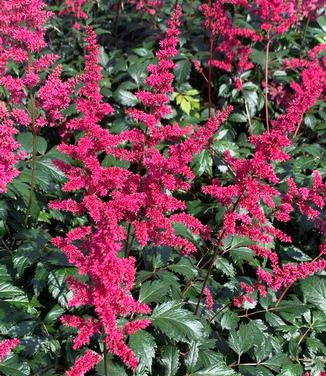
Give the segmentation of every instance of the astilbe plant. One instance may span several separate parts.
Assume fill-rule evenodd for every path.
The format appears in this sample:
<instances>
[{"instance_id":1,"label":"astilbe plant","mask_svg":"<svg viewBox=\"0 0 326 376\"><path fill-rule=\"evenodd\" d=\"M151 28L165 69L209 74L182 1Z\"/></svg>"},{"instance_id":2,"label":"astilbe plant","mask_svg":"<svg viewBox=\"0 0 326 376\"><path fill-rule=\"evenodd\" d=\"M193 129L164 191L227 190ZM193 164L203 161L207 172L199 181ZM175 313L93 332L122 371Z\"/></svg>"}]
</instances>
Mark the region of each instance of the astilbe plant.
<instances>
[{"instance_id":1,"label":"astilbe plant","mask_svg":"<svg viewBox=\"0 0 326 376\"><path fill-rule=\"evenodd\" d=\"M234 157L227 151L224 157L225 161L234 175L234 183L223 185L216 178L212 185L208 185L203 188L203 192L212 196L225 208L225 212L222 227L217 233L215 242L215 249L201 293L200 298L204 295L209 276L216 258L220 253L224 254L228 251L222 244L228 237L236 236L252 241L248 246L258 257L268 261L269 269L258 267L257 272L257 282L250 286L244 283L239 284L243 293L234 299L234 304L239 307L245 302L254 303L251 295L257 288L262 297L266 296L266 287L270 287L273 291L278 291L283 288L284 294L298 279L302 280L313 274L326 269L326 262L322 245L319 253L314 260L307 262L281 264L278 252L274 249L276 242L291 243L291 238L279 228L285 223L291 221L291 215L296 209L316 224L317 229L322 227L321 222L321 212L325 204L326 187L318 171L313 172L312 187L299 188L291 177L287 180L288 190L285 194L280 186L282 179L276 175L276 166L290 159L289 149L300 128L304 114L309 111L319 98L325 94L326 75L325 68L319 63L317 51L321 52L323 48L318 47L308 53L308 59L301 59L285 60L286 69L302 69L299 82L292 82L290 86L292 90L288 106L278 118L272 121L270 129L259 135L253 135L249 137L250 143L254 145L254 151L248 159L239 159ZM278 302L279 303L284 295L282 294ZM199 310L199 299L196 310Z\"/></svg>"},{"instance_id":2,"label":"astilbe plant","mask_svg":"<svg viewBox=\"0 0 326 376\"><path fill-rule=\"evenodd\" d=\"M204 279L198 283L189 304L198 316L205 312L210 324L219 312L214 313L215 282L211 278L218 257L227 255L231 238L244 239L256 262L250 284L237 279L238 291L233 293L231 301L236 308L252 308L257 290L262 299L272 291L279 293L276 308L294 283L326 268L325 243L321 243L319 252L310 262L284 262L279 251L280 245L293 242L286 230L296 214L306 217L321 234L325 236L325 223L321 217L326 189L319 171L312 171L311 186L300 186L291 175L285 179L279 169L293 158L293 150L305 115L326 92L325 58L320 57L326 44L319 45L309 51L306 58L285 59L283 69L289 74L296 73L299 78L286 86L272 87L269 78L269 51L273 41L305 17L314 18L321 2L302 2L301 8L291 1L257 1L235 0L211 1L200 6L205 27L209 33L208 76L196 60L195 67L204 78L208 87L208 118L199 125L183 125L169 120L173 113L170 103L174 89L174 72L181 30L182 8L176 4L153 64L147 67L148 74L143 89L136 91L137 105L125 112L131 128L114 133L104 126L115 116L114 108L106 102L100 91L102 76L96 32L90 26L86 27L84 72L70 79L62 80L62 66L57 64L58 56L45 53L45 23L52 14L46 11L42 0L0 1L1 10L0 19L0 83L8 92L8 103L0 102L0 192L5 192L7 184L18 175L17 162L25 156L14 137L20 131L31 130L33 134L33 150L31 164L30 197L25 215L24 228L28 227L35 180L37 136L46 127L57 127L61 138L59 151L68 157L66 162L56 161L67 179L62 188L61 198L50 203L51 209L69 213L80 219L73 221L75 227L54 237L52 241L65 255L69 263L76 268L76 275L67 277L67 283L73 294L67 304L70 312L60 317L60 323L77 331L72 343L73 350L86 349L67 372L67 376L83 376L103 360L104 372L108 371L108 353L115 355L134 372L139 362L128 343L129 337L143 329L149 330L151 308L135 297L136 264L141 265L148 248L173 249L190 260L196 257L197 245L175 232L175 223L181 223L197 237L205 241L209 249L196 266L199 276L206 267ZM217 205L223 213L222 225L216 226L217 221L201 221L188 212L185 194L192 191L196 177L191 167L193 156L203 151L212 151L220 125L227 120L233 108L229 106L220 111L213 111L213 68L232 74L238 92L242 92L242 74L255 66L250 58L253 45L266 42L265 53L266 59L264 89L266 131L255 135L249 122L249 150L245 156L237 157L227 150L221 158L229 173L227 178L205 180L201 195ZM239 27L233 22L232 11L238 8L255 16L259 26L253 29ZM65 13L73 13L77 19L88 19L82 8L86 1L66 1ZM153 15L164 6L162 1L130 1L138 8ZM17 339L7 339L0 343L0 362L21 342ZM124 163L113 166L104 164L105 156ZM275 98L278 114L270 121L272 102ZM67 118L62 111L74 107L77 111ZM184 298L193 281L180 293ZM140 261L135 259L135 248L140 256ZM278 101L277 94L287 98Z\"/></svg>"},{"instance_id":3,"label":"astilbe plant","mask_svg":"<svg viewBox=\"0 0 326 376\"><path fill-rule=\"evenodd\" d=\"M6 185L20 173L14 165L27 154L18 150L19 144L11 138L19 129L23 131L27 130L33 132L33 149L31 163L31 186L25 224L29 218L35 184L37 137L43 127L59 126L65 118L61 113L69 104L69 96L75 83L74 79L63 82L60 77L61 73L61 66L53 67L58 59L57 55L44 52L47 45L45 38L45 26L48 19L54 15L45 9L45 3L39 0L15 1L1 1L0 28L0 83L7 91L9 98L7 105L1 102L1 119L3 126L1 130L2 137L0 162L1 184L1 192L6 191Z\"/></svg>"},{"instance_id":4,"label":"astilbe plant","mask_svg":"<svg viewBox=\"0 0 326 376\"><path fill-rule=\"evenodd\" d=\"M125 337L150 324L148 319L138 319L118 327L116 320L121 316L150 313L148 307L135 301L130 294L135 278L135 259L128 254L135 237L142 248L149 244L175 247L188 254L197 250L191 242L175 234L173 222L182 222L197 234L208 235L208 229L193 217L185 213L185 203L171 196L176 190L189 190L189 182L194 176L188 166L193 156L204 148L227 115L230 109L210 119L203 129L194 131L185 141L182 137L192 132L190 127L183 129L177 124L163 125L163 117L170 113L168 92L172 92L173 68L172 56L176 56L181 13L181 8L177 6L169 23L166 37L160 42L161 48L157 54L158 63L147 67L150 74L145 82L151 90L136 92L137 97L147 110L130 109L128 115L138 122L142 121L144 125L116 135L111 134L99 124L103 117L113 112L112 107L102 102L98 87L101 76L97 58L98 50L94 33L88 28L86 63L85 72L81 80L83 84L76 102L77 109L83 114L82 118L73 119L67 123L67 129L73 131L77 130L85 132L76 145L63 143L60 147L61 151L82 162L83 167L60 165L69 179L62 190L68 191L83 190L82 202L70 199L52 203L50 207L80 214L88 214L91 225L71 230L64 239L56 237L53 242L62 249L70 262L78 268L80 274L89 276L89 284L70 277L67 282L75 294L68 306L88 305L94 307L98 319L81 320L74 316L63 316L62 323L79 328L79 333L74 342L75 349L87 344L95 333L101 333L108 350L119 356L125 363L133 368L137 365L136 359L125 343ZM117 167L101 167L98 157L102 152L131 163L134 167L134 172ZM161 153L158 147L165 142L171 143L166 156ZM128 148L118 147L124 142L129 144ZM124 249L124 258L119 254ZM135 235L131 236L131 226Z\"/></svg>"}]
</instances>

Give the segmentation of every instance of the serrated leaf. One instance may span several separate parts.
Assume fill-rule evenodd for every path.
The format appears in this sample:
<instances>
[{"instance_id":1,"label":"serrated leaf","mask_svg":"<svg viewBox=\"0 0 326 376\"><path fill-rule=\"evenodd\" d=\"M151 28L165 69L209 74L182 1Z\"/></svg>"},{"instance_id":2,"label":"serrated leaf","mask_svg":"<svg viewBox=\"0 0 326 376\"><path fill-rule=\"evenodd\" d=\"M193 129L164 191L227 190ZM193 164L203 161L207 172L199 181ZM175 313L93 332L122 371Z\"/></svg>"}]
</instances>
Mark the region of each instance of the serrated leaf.
<instances>
[{"instance_id":1,"label":"serrated leaf","mask_svg":"<svg viewBox=\"0 0 326 376\"><path fill-rule=\"evenodd\" d=\"M45 318L44 317L44 322L46 323L50 323L56 321L65 311L63 308L58 305L54 305L51 309L47 314Z\"/></svg>"},{"instance_id":2,"label":"serrated leaf","mask_svg":"<svg viewBox=\"0 0 326 376\"><path fill-rule=\"evenodd\" d=\"M0 299L11 302L23 302L27 303L28 299L24 291L17 287L7 282L0 282Z\"/></svg>"},{"instance_id":3,"label":"serrated leaf","mask_svg":"<svg viewBox=\"0 0 326 376\"><path fill-rule=\"evenodd\" d=\"M192 262L190 258L184 256L175 264L169 265L168 268L176 273L183 275L187 281L194 277L198 274L197 270L194 267Z\"/></svg>"},{"instance_id":4,"label":"serrated leaf","mask_svg":"<svg viewBox=\"0 0 326 376\"><path fill-rule=\"evenodd\" d=\"M144 364L148 369L151 372L153 358L155 357L155 353L156 345L154 337L150 334L145 331L141 330L136 333L130 336L129 345L136 355L140 362L140 364Z\"/></svg>"},{"instance_id":5,"label":"serrated leaf","mask_svg":"<svg viewBox=\"0 0 326 376\"><path fill-rule=\"evenodd\" d=\"M231 330L236 328L238 323L240 319L238 318L237 314L229 310L223 314L223 315L220 323L222 328L225 329Z\"/></svg>"},{"instance_id":6,"label":"serrated leaf","mask_svg":"<svg viewBox=\"0 0 326 376\"><path fill-rule=\"evenodd\" d=\"M18 142L20 143L25 151L29 153L32 153L33 147L33 134L30 132L21 132L17 137ZM37 136L37 151L39 154L43 154L46 152L47 148L47 144L46 140L42 137L41 136Z\"/></svg>"},{"instance_id":7,"label":"serrated leaf","mask_svg":"<svg viewBox=\"0 0 326 376\"><path fill-rule=\"evenodd\" d=\"M147 74L147 69L146 71L147 65L147 63L139 62L141 63L135 63L130 66L128 70L129 75L130 75L137 84L138 85L140 85L143 81L145 78Z\"/></svg>"},{"instance_id":8,"label":"serrated leaf","mask_svg":"<svg viewBox=\"0 0 326 376\"><path fill-rule=\"evenodd\" d=\"M61 269L49 272L48 279L48 284L49 290L52 295L54 299L58 299L59 304L63 307L67 307L68 302L72 296L72 292L68 290L65 282L66 278L69 274L68 270L62 269Z\"/></svg>"},{"instance_id":9,"label":"serrated leaf","mask_svg":"<svg viewBox=\"0 0 326 376\"><path fill-rule=\"evenodd\" d=\"M169 290L170 287L168 283L161 281L147 281L141 286L139 296L139 300L143 303L160 302L162 298L166 295Z\"/></svg>"},{"instance_id":10,"label":"serrated leaf","mask_svg":"<svg viewBox=\"0 0 326 376\"><path fill-rule=\"evenodd\" d=\"M303 372L303 367L299 364L290 364L292 365L287 365L284 367L279 375L282 376L302 376Z\"/></svg>"},{"instance_id":11,"label":"serrated leaf","mask_svg":"<svg viewBox=\"0 0 326 376\"><path fill-rule=\"evenodd\" d=\"M215 266L217 270L219 270L224 274L231 277L235 276L235 270L232 264L226 259L222 257L218 257L215 259L214 266Z\"/></svg>"},{"instance_id":12,"label":"serrated leaf","mask_svg":"<svg viewBox=\"0 0 326 376\"><path fill-rule=\"evenodd\" d=\"M179 366L179 352L176 346L164 346L163 345L160 359L160 363L164 366L164 376L175 376L178 370Z\"/></svg>"},{"instance_id":13,"label":"serrated leaf","mask_svg":"<svg viewBox=\"0 0 326 376\"><path fill-rule=\"evenodd\" d=\"M1 373L7 376L25 376L30 375L30 368L26 362L22 362L22 361L18 356L14 355L8 357L0 363L0 373Z\"/></svg>"},{"instance_id":14,"label":"serrated leaf","mask_svg":"<svg viewBox=\"0 0 326 376\"><path fill-rule=\"evenodd\" d=\"M326 314L326 281L325 277L313 276L301 282L301 288L306 301L313 304L320 309Z\"/></svg>"},{"instance_id":15,"label":"serrated leaf","mask_svg":"<svg viewBox=\"0 0 326 376\"><path fill-rule=\"evenodd\" d=\"M126 106L131 106L131 107L135 106L138 102L138 100L136 96L131 92L126 90L120 89L117 94L117 98L121 104L125 105Z\"/></svg>"},{"instance_id":16,"label":"serrated leaf","mask_svg":"<svg viewBox=\"0 0 326 376\"><path fill-rule=\"evenodd\" d=\"M192 374L192 376L234 376L238 375L233 369L226 367L228 366L224 363L221 363L214 365L198 371Z\"/></svg>"},{"instance_id":17,"label":"serrated leaf","mask_svg":"<svg viewBox=\"0 0 326 376\"><path fill-rule=\"evenodd\" d=\"M190 73L191 67L191 63L187 60L177 61L176 67L174 72L176 81L180 83L184 83L187 79Z\"/></svg>"},{"instance_id":18,"label":"serrated leaf","mask_svg":"<svg viewBox=\"0 0 326 376\"><path fill-rule=\"evenodd\" d=\"M202 338L203 334L203 325L193 313L185 309L180 307L180 303L178 303L171 301L162 304L156 307L153 312L151 318L152 324L170 338L176 340L180 340L188 342L189 340Z\"/></svg>"},{"instance_id":19,"label":"serrated leaf","mask_svg":"<svg viewBox=\"0 0 326 376\"><path fill-rule=\"evenodd\" d=\"M228 342L230 347L238 354L240 355L250 350L254 345L258 345L263 339L262 334L259 327L252 321L247 324L241 324L238 331L231 330Z\"/></svg>"},{"instance_id":20,"label":"serrated leaf","mask_svg":"<svg viewBox=\"0 0 326 376\"><path fill-rule=\"evenodd\" d=\"M191 373L195 368L197 364L199 355L199 351L198 344L195 342L191 342L189 346L190 348L185 358L185 364L187 368L187 371Z\"/></svg>"}]
</instances>

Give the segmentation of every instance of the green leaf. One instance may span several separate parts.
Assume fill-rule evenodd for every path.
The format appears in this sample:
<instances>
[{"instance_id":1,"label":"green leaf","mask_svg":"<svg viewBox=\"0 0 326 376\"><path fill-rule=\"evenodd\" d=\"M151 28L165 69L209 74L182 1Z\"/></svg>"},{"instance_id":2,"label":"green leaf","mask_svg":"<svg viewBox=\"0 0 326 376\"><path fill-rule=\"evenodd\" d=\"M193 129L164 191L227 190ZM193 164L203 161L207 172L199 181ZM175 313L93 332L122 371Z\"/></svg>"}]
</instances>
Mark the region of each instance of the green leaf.
<instances>
[{"instance_id":1,"label":"green leaf","mask_svg":"<svg viewBox=\"0 0 326 376\"><path fill-rule=\"evenodd\" d=\"M145 78L147 74L147 69L146 71L147 65L147 63L143 63L141 62L139 63L135 63L130 66L128 70L129 75L130 75L137 84L138 85L140 85L143 81Z\"/></svg>"},{"instance_id":2,"label":"green leaf","mask_svg":"<svg viewBox=\"0 0 326 376\"><path fill-rule=\"evenodd\" d=\"M160 302L165 296L168 292L170 287L168 283L161 281L155 281L151 282L149 281L144 283L141 287L139 295L139 300L143 303Z\"/></svg>"},{"instance_id":3,"label":"green leaf","mask_svg":"<svg viewBox=\"0 0 326 376\"><path fill-rule=\"evenodd\" d=\"M260 363L263 365L276 372L278 372L283 365L290 361L287 355L285 354L276 354L270 358Z\"/></svg>"},{"instance_id":4,"label":"green leaf","mask_svg":"<svg viewBox=\"0 0 326 376\"><path fill-rule=\"evenodd\" d=\"M237 314L229 310L223 314L223 315L221 319L221 323L220 323L222 328L225 329L231 330L232 329L234 330L237 326L240 319L238 318Z\"/></svg>"},{"instance_id":5,"label":"green leaf","mask_svg":"<svg viewBox=\"0 0 326 376\"><path fill-rule=\"evenodd\" d=\"M313 304L320 309L326 314L326 281L325 277L313 276L301 282L301 288L306 301Z\"/></svg>"},{"instance_id":6,"label":"green leaf","mask_svg":"<svg viewBox=\"0 0 326 376\"><path fill-rule=\"evenodd\" d=\"M18 356L14 355L8 357L0 363L0 373L1 373L7 376L25 376L30 375L30 368L26 362L22 362L22 361Z\"/></svg>"},{"instance_id":7,"label":"green leaf","mask_svg":"<svg viewBox=\"0 0 326 376\"><path fill-rule=\"evenodd\" d=\"M150 334L145 331L141 330L136 333L130 336L129 345L136 355L139 360L140 364L144 364L148 369L151 372L153 358L155 357L155 353L156 345L154 337Z\"/></svg>"},{"instance_id":8,"label":"green leaf","mask_svg":"<svg viewBox=\"0 0 326 376\"><path fill-rule=\"evenodd\" d=\"M122 104L126 106L135 106L138 102L138 100L136 96L131 92L126 90L120 89L117 94L117 98L121 104Z\"/></svg>"},{"instance_id":9,"label":"green leaf","mask_svg":"<svg viewBox=\"0 0 326 376\"><path fill-rule=\"evenodd\" d=\"M283 301L278 305L276 310L283 312L295 314L300 316L301 315L309 310L307 306L306 305L299 302L291 301Z\"/></svg>"},{"instance_id":10,"label":"green leaf","mask_svg":"<svg viewBox=\"0 0 326 376\"><path fill-rule=\"evenodd\" d=\"M28 303L28 299L26 295L23 290L7 282L0 282L0 299L2 299L9 302L21 302Z\"/></svg>"},{"instance_id":11,"label":"green leaf","mask_svg":"<svg viewBox=\"0 0 326 376\"><path fill-rule=\"evenodd\" d=\"M299 364L293 364L291 365L287 365L284 367L279 375L282 376L302 376L303 372L303 367Z\"/></svg>"},{"instance_id":12,"label":"green leaf","mask_svg":"<svg viewBox=\"0 0 326 376\"><path fill-rule=\"evenodd\" d=\"M183 98L182 99L180 105L181 108L183 112L184 112L188 115L190 114L191 108L191 104L187 99Z\"/></svg>"},{"instance_id":13,"label":"green leaf","mask_svg":"<svg viewBox=\"0 0 326 376\"><path fill-rule=\"evenodd\" d=\"M238 375L233 369L229 368L228 368L226 364L221 362L222 363L220 363L198 371L192 374L192 376L234 376Z\"/></svg>"},{"instance_id":14,"label":"green leaf","mask_svg":"<svg viewBox=\"0 0 326 376\"><path fill-rule=\"evenodd\" d=\"M213 160L211 155L207 150L203 150L203 151L193 157L193 169L197 177L198 176L199 177L205 173L210 174L212 173Z\"/></svg>"},{"instance_id":15,"label":"green leaf","mask_svg":"<svg viewBox=\"0 0 326 376\"><path fill-rule=\"evenodd\" d=\"M191 69L191 63L187 60L177 61L176 67L174 72L176 81L179 83L183 83L188 79Z\"/></svg>"},{"instance_id":16,"label":"green leaf","mask_svg":"<svg viewBox=\"0 0 326 376\"><path fill-rule=\"evenodd\" d=\"M58 269L60 270L51 271L48 276L48 284L49 290L52 295L54 299L58 299L58 301L61 306L66 308L69 301L72 295L72 292L68 290L65 282L67 275L72 274L68 272L70 270L62 269Z\"/></svg>"},{"instance_id":17,"label":"green leaf","mask_svg":"<svg viewBox=\"0 0 326 376\"><path fill-rule=\"evenodd\" d=\"M181 304L171 301L162 304L156 307L153 312L151 318L152 324L170 338L175 340L179 340L187 342L193 339L200 339L203 335L203 325L193 313L183 308L180 308Z\"/></svg>"},{"instance_id":18,"label":"green leaf","mask_svg":"<svg viewBox=\"0 0 326 376\"><path fill-rule=\"evenodd\" d=\"M238 123L247 122L248 120L246 116L247 115L245 115L241 113L232 113L229 117L229 121Z\"/></svg>"},{"instance_id":19,"label":"green leaf","mask_svg":"<svg viewBox=\"0 0 326 376\"><path fill-rule=\"evenodd\" d=\"M262 333L259 327L252 320L249 324L240 324L239 330L236 332L233 330L231 330L228 342L230 347L239 355L240 355L248 351L255 345L259 345L263 338Z\"/></svg>"},{"instance_id":20,"label":"green leaf","mask_svg":"<svg viewBox=\"0 0 326 376\"><path fill-rule=\"evenodd\" d=\"M179 367L179 352L176 346L164 346L163 345L160 359L160 363L164 366L164 376L172 376L176 375L177 372Z\"/></svg>"},{"instance_id":21,"label":"green leaf","mask_svg":"<svg viewBox=\"0 0 326 376\"><path fill-rule=\"evenodd\" d=\"M183 256L176 264L168 265L168 269L173 271L184 276L186 280L187 281L194 277L198 274L197 270L194 267L190 257Z\"/></svg>"},{"instance_id":22,"label":"green leaf","mask_svg":"<svg viewBox=\"0 0 326 376\"><path fill-rule=\"evenodd\" d=\"M44 319L45 324L46 323L50 323L56 321L65 311L63 308L58 305L54 305L48 313Z\"/></svg>"},{"instance_id":23,"label":"green leaf","mask_svg":"<svg viewBox=\"0 0 326 376\"><path fill-rule=\"evenodd\" d=\"M20 143L25 151L29 153L32 153L33 147L33 134L30 132L21 132L17 137L18 142ZM46 140L42 137L41 136L37 136L37 151L39 154L43 154L46 152L47 148L47 144Z\"/></svg>"},{"instance_id":24,"label":"green leaf","mask_svg":"<svg viewBox=\"0 0 326 376\"><path fill-rule=\"evenodd\" d=\"M185 358L185 362L187 369L188 372L193 372L197 364L199 356L199 351L198 344L195 342L191 342L189 346L190 349L189 350Z\"/></svg>"},{"instance_id":25,"label":"green leaf","mask_svg":"<svg viewBox=\"0 0 326 376\"><path fill-rule=\"evenodd\" d=\"M220 256L215 259L214 266L215 266L217 270L219 270L224 274L231 277L235 276L235 270L233 266L228 260Z\"/></svg>"},{"instance_id":26,"label":"green leaf","mask_svg":"<svg viewBox=\"0 0 326 376\"><path fill-rule=\"evenodd\" d=\"M0 282L6 282L11 281L11 277L7 270L6 266L4 265L0 265Z\"/></svg>"}]
</instances>

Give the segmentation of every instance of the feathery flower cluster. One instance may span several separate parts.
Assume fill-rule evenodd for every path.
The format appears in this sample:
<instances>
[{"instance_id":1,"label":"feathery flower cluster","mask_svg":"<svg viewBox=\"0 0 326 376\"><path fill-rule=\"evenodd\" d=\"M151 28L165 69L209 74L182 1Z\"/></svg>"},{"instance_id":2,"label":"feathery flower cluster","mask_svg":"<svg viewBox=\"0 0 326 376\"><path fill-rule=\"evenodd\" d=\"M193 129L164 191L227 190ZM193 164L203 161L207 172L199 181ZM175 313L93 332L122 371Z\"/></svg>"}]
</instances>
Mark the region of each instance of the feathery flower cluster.
<instances>
[{"instance_id":1,"label":"feathery flower cluster","mask_svg":"<svg viewBox=\"0 0 326 376\"><path fill-rule=\"evenodd\" d=\"M74 341L74 350L87 345L94 334L101 334L108 350L120 357L125 363L134 369L138 363L133 353L125 343L125 336L148 326L149 320L140 319L119 327L116 320L120 316L149 313L149 307L134 300L130 293L135 277L135 259L131 257L125 258L118 257L127 234L120 222L127 218L129 213L137 209L138 195L132 191L132 174L126 170L116 167L102 168L96 154L107 150L108 154L122 141L121 137L111 135L98 124L102 119L114 111L109 104L103 103L99 88L99 82L102 77L98 61L99 51L95 33L88 27L86 42L85 71L80 80L83 86L78 90L76 106L82 117L70 120L67 124L68 131L83 131L84 135L76 145L60 144L61 151L82 162L82 168L59 164L70 180L64 185L64 191L69 192L82 189L84 195L81 203L70 199L52 203L53 208L70 211L74 213L87 214L92 225L71 230L64 239L59 237L53 239L54 244L61 248L66 255L70 263L77 267L80 275L87 275L91 283L82 282L77 278L69 277L67 281L74 295L68 306L73 307L88 305L94 308L97 319L85 320L75 316L64 316L61 321L66 325L78 328L78 334ZM67 374L72 375L82 375L90 368L97 364L101 358L87 351ZM109 195L113 198L109 202L102 199Z\"/></svg>"},{"instance_id":2,"label":"feathery flower cluster","mask_svg":"<svg viewBox=\"0 0 326 376\"><path fill-rule=\"evenodd\" d=\"M5 185L18 174L14 165L24 154L14 153L19 145L13 140L13 136L16 132L14 128L15 123L30 128L35 134L38 128L48 125L56 125L63 121L63 117L59 112L67 107L72 86L70 81L63 83L60 79L60 66L41 84L39 74L46 70L57 61L57 56L52 54L40 55L41 51L46 45L44 38L45 24L52 13L46 11L44 2L40 0L6 1L0 0L1 9L0 20L0 85L6 88L10 95L10 101L11 109L7 111L1 103L1 119L3 123L1 130L1 149L2 155L0 159L1 191L5 191ZM20 74L9 69L11 61L15 62L20 70Z\"/></svg>"},{"instance_id":3,"label":"feathery flower cluster","mask_svg":"<svg viewBox=\"0 0 326 376\"><path fill-rule=\"evenodd\" d=\"M131 4L136 4L136 8L137 10L141 10L152 15L155 15L158 9L161 9L163 6L163 0L129 0Z\"/></svg>"},{"instance_id":4,"label":"feathery flower cluster","mask_svg":"<svg viewBox=\"0 0 326 376\"><path fill-rule=\"evenodd\" d=\"M262 20L261 29L265 31L272 32L279 34L285 33L289 28L297 19L297 13L293 14L293 5L290 1L284 0L274 0L270 1L262 0L255 0L250 6L250 10L258 16Z\"/></svg>"},{"instance_id":5,"label":"feathery flower cluster","mask_svg":"<svg viewBox=\"0 0 326 376\"><path fill-rule=\"evenodd\" d=\"M7 110L4 102L0 102L0 166L0 193L6 192L6 187L9 182L20 173L18 171L15 167L15 164L21 159L22 155L17 151L19 144L15 141L14 136L17 132L14 126L14 122L10 118L10 116Z\"/></svg>"},{"instance_id":6,"label":"feathery flower cluster","mask_svg":"<svg viewBox=\"0 0 326 376\"><path fill-rule=\"evenodd\" d=\"M249 44L242 41L246 39L253 43L261 40L261 36L258 35L255 30L237 27L232 22L232 20L226 11L226 8L229 4L248 7L247 0L223 0L221 1L214 1L212 5L206 4L201 5L199 9L203 12L205 19L204 24L214 38L219 38L219 41L214 50L217 54L217 57L212 59L209 63L213 66L224 71L231 72L234 64L239 72L250 70L253 66L249 59L249 56L252 50Z\"/></svg>"},{"instance_id":7,"label":"feathery flower cluster","mask_svg":"<svg viewBox=\"0 0 326 376\"><path fill-rule=\"evenodd\" d=\"M8 339L0 342L0 362L9 354L11 350L15 348L20 342L18 339Z\"/></svg>"},{"instance_id":8,"label":"feathery flower cluster","mask_svg":"<svg viewBox=\"0 0 326 376\"><path fill-rule=\"evenodd\" d=\"M88 305L94 307L97 317L95 321L87 321L65 316L63 323L78 328L80 333L74 341L74 349L87 344L95 333L103 335L108 350L120 357L124 363L135 369L137 362L136 358L125 342L125 337L149 325L149 320L140 318L117 327L117 317L149 313L149 307L134 300L130 293L133 286L135 275L135 259L128 256L134 238L130 239L130 229L133 228L135 237L142 247L151 244L175 247L186 253L194 252L196 248L191 242L175 234L173 224L178 221L189 227L195 234L207 236L210 231L197 220L183 211L186 207L184 202L172 196L175 191L189 189L191 180L194 176L189 166L194 153L198 153L209 143L220 124L230 112L230 108L210 119L205 126L191 133L191 127L181 128L178 124L164 125L163 118L171 112L168 104L174 76L171 72L175 65L172 59L177 53L181 8L177 5L168 24L166 36L160 43L161 47L157 54L158 63L148 66L149 75L145 82L150 90L136 92L137 97L147 110L130 109L127 114L137 122L142 122L147 129L137 127L114 136L99 126L100 121L114 110L110 105L103 103L98 87L101 74L98 62L98 48L94 32L88 28L86 63L85 72L80 80L83 84L76 102L76 108L84 116L70 120L67 124L68 131L84 131L76 145L62 143L59 150L82 162L83 167L75 167L62 163L58 164L69 179L62 189L67 192L82 190L83 198L81 202L70 199L52 202L52 208L88 215L92 225L71 230L64 239L57 237L52 241L67 255L69 262L78 268L80 275L88 275L91 284L69 277L68 283L74 294L69 306ZM118 167L102 167L97 157L101 152L130 162L136 172ZM168 144L168 153L164 156L157 147L163 142ZM129 148L119 147L124 141ZM123 249L125 258L119 254Z\"/></svg>"},{"instance_id":9,"label":"feathery flower cluster","mask_svg":"<svg viewBox=\"0 0 326 376\"><path fill-rule=\"evenodd\" d=\"M127 112L136 122L143 122L147 129L145 134L139 130L139 141L134 142L133 152L128 156L123 157L131 162L140 161L142 168L146 170L139 183L138 191L144 196L141 210L133 222L136 236L142 247L151 242L157 245L163 245L177 248L186 254L197 251L195 246L188 240L174 234L173 222L180 222L189 227L194 233L205 237L209 233L208 229L193 217L183 212L185 208L185 203L173 197L173 193L178 190L187 191L190 186L189 182L194 176L189 166L194 154L198 153L210 142L212 137L217 130L221 122L225 120L231 109L227 109L222 113L216 113L215 119L210 119L204 127L192 133L191 127L181 128L176 122L172 125L162 125L164 117L172 111L168 105L169 99L167 94L172 92L172 81L174 77L170 71L175 65L171 58L177 54L176 46L178 42L181 8L177 6L169 23L166 37L160 42L161 48L157 54L158 64L154 64L147 67L150 74L145 82L152 90L136 92L137 97L147 110L132 109ZM157 148L163 141L169 145L172 140L176 144L168 146L168 156L163 156ZM182 136L190 135L186 140L182 141Z\"/></svg>"},{"instance_id":10,"label":"feathery flower cluster","mask_svg":"<svg viewBox=\"0 0 326 376\"><path fill-rule=\"evenodd\" d=\"M226 209L223 226L218 237L221 246L228 236L233 235L249 238L253 244L248 246L259 256L269 260L273 272L259 268L257 274L259 281L255 286L263 296L265 292L264 284L277 291L282 287L287 287L298 279L304 279L318 271L326 269L326 260L322 258L298 264L288 263L281 266L278 255L272 248L274 240L282 242L291 242L291 238L271 224L270 218L283 222L290 222L292 210L297 206L301 213L314 220L320 216L320 211L324 206L326 186L317 170L313 174L313 184L311 188L298 188L293 179L288 180L288 192L282 195L279 188L280 180L274 170L273 164L286 161L290 157L284 150L291 145L291 137L301 124L303 116L316 102L325 89L326 73L316 60L306 60L301 75L301 82L290 84L294 92L286 112L272 122L273 127L271 131L249 137L249 141L256 147L251 159L237 159L226 152L225 159L235 175L234 184L223 186L216 179L212 185L204 187L203 191L218 200ZM243 285L242 289L246 294L235 299L235 304L239 306L246 301L252 301L249 295L253 292L252 287ZM276 204L278 196L281 204Z\"/></svg>"},{"instance_id":11,"label":"feathery flower cluster","mask_svg":"<svg viewBox=\"0 0 326 376\"><path fill-rule=\"evenodd\" d=\"M83 5L89 0L65 0L65 8L61 14L73 13L76 17L78 19L86 19L89 17L88 16L82 9Z\"/></svg>"},{"instance_id":12,"label":"feathery flower cluster","mask_svg":"<svg viewBox=\"0 0 326 376\"><path fill-rule=\"evenodd\" d=\"M87 350L84 354L83 356L79 357L74 365L66 374L68 376L82 376L84 375L95 366L98 364L101 358L99 355L94 352L90 350Z\"/></svg>"}]
</instances>

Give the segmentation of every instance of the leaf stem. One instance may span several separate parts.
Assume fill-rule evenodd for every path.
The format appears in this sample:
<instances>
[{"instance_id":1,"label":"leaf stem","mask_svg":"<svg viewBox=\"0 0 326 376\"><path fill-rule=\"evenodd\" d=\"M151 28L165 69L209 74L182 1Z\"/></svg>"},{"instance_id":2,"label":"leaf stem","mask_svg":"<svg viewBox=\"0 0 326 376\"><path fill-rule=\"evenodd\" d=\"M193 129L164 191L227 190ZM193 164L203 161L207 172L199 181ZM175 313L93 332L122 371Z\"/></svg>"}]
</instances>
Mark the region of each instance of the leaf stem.
<instances>
[{"instance_id":1,"label":"leaf stem","mask_svg":"<svg viewBox=\"0 0 326 376\"><path fill-rule=\"evenodd\" d=\"M28 218L29 218L32 205L34 191L35 187L36 173L37 148L37 131L35 125L36 118L35 109L35 99L33 95L31 93L30 97L32 109L31 107L31 114L32 126L33 136L32 157L32 170L31 174L30 191L28 203L24 222L24 226L26 229L28 222Z\"/></svg>"},{"instance_id":2,"label":"leaf stem","mask_svg":"<svg viewBox=\"0 0 326 376\"><path fill-rule=\"evenodd\" d=\"M268 85L269 65L269 55L271 39L270 36L270 31L268 31L267 34L266 56L265 59L266 59L265 64L265 110L266 126L268 134L270 132L269 123L268 101Z\"/></svg>"},{"instance_id":3,"label":"leaf stem","mask_svg":"<svg viewBox=\"0 0 326 376\"><path fill-rule=\"evenodd\" d=\"M104 374L105 376L109 376L108 366L107 362L108 364L107 355L107 350L105 342L103 340L103 354L104 370Z\"/></svg>"},{"instance_id":4,"label":"leaf stem","mask_svg":"<svg viewBox=\"0 0 326 376\"><path fill-rule=\"evenodd\" d=\"M209 61L208 83L208 114L209 118L211 118L212 104L211 90L212 80L212 64L211 64L213 56L213 45L214 41L212 27L212 21L210 16L209 20L210 38L209 57ZM210 0L209 0L209 6L211 9L212 5L212 1Z\"/></svg>"}]
</instances>

